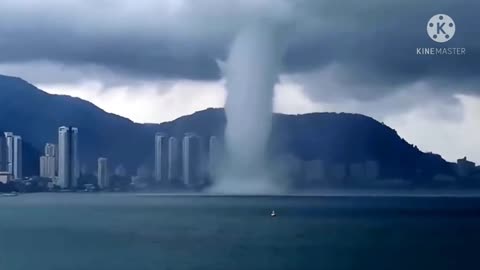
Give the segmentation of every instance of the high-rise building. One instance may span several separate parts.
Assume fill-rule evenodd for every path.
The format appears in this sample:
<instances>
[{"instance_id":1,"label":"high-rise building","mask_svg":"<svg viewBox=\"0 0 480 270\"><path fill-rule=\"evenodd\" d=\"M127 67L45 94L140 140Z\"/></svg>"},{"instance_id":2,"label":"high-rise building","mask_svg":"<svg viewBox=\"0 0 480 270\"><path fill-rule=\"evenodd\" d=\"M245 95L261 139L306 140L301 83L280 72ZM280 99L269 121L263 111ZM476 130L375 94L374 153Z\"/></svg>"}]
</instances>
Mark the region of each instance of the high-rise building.
<instances>
[{"instance_id":1,"label":"high-rise building","mask_svg":"<svg viewBox=\"0 0 480 270\"><path fill-rule=\"evenodd\" d=\"M56 175L57 171L57 160L56 145L51 143L47 143L45 146L45 155L40 157L40 176L53 179Z\"/></svg>"},{"instance_id":2,"label":"high-rise building","mask_svg":"<svg viewBox=\"0 0 480 270\"><path fill-rule=\"evenodd\" d=\"M4 133L5 137L7 146L7 160L6 171L8 171L12 176L13 174L14 154L14 134L11 132L6 132Z\"/></svg>"},{"instance_id":3,"label":"high-rise building","mask_svg":"<svg viewBox=\"0 0 480 270\"><path fill-rule=\"evenodd\" d=\"M180 167L181 169L180 162L181 164L180 155L180 149L178 141L175 137L170 137L168 143L168 181L170 182L177 181L180 177Z\"/></svg>"},{"instance_id":4,"label":"high-rise building","mask_svg":"<svg viewBox=\"0 0 480 270\"><path fill-rule=\"evenodd\" d=\"M47 174L47 162L46 158L48 158L45 156L41 156L39 160L40 166L39 165L40 173L40 177L48 177L46 176Z\"/></svg>"},{"instance_id":5,"label":"high-rise building","mask_svg":"<svg viewBox=\"0 0 480 270\"><path fill-rule=\"evenodd\" d=\"M144 165L140 165L137 169L137 177L141 179L147 179L147 180L151 178L152 176L152 172L150 168L148 166Z\"/></svg>"},{"instance_id":6,"label":"high-rise building","mask_svg":"<svg viewBox=\"0 0 480 270\"><path fill-rule=\"evenodd\" d=\"M74 127L66 127L64 126L59 128L58 149L58 185L62 188L76 188L80 172L79 168L78 149L78 129Z\"/></svg>"},{"instance_id":7,"label":"high-rise building","mask_svg":"<svg viewBox=\"0 0 480 270\"><path fill-rule=\"evenodd\" d=\"M349 176L351 180L356 181L354 182L365 181L366 179L366 170L365 163L361 162L357 162L359 163L353 163L348 165Z\"/></svg>"},{"instance_id":8,"label":"high-rise building","mask_svg":"<svg viewBox=\"0 0 480 270\"><path fill-rule=\"evenodd\" d=\"M57 155L56 149L56 145L51 143L47 143L45 146L45 156L54 157L58 156Z\"/></svg>"},{"instance_id":9,"label":"high-rise building","mask_svg":"<svg viewBox=\"0 0 480 270\"><path fill-rule=\"evenodd\" d=\"M22 152L23 154L22 145L22 137L20 136L14 136L13 138L14 142L13 151L13 173L14 179L21 179L23 176L23 157Z\"/></svg>"},{"instance_id":10,"label":"high-rise building","mask_svg":"<svg viewBox=\"0 0 480 270\"><path fill-rule=\"evenodd\" d=\"M125 177L127 176L127 172L125 168L121 163L120 165L118 165L115 169L114 174L118 176Z\"/></svg>"},{"instance_id":11,"label":"high-rise building","mask_svg":"<svg viewBox=\"0 0 480 270\"><path fill-rule=\"evenodd\" d=\"M378 161L372 160L368 160L370 161L366 161L365 166L365 175L367 180L376 180L379 178L380 174L380 166Z\"/></svg>"},{"instance_id":12,"label":"high-rise building","mask_svg":"<svg viewBox=\"0 0 480 270\"><path fill-rule=\"evenodd\" d=\"M23 166L22 159L23 161L22 152L22 137L15 135L11 132L5 132L5 137L7 148L7 164L6 168L9 173L13 176L13 179L19 179L23 177Z\"/></svg>"},{"instance_id":13,"label":"high-rise building","mask_svg":"<svg viewBox=\"0 0 480 270\"><path fill-rule=\"evenodd\" d=\"M55 157L47 156L41 156L40 159L40 176L42 177L49 178L53 179L55 177L56 173L56 159Z\"/></svg>"},{"instance_id":14,"label":"high-rise building","mask_svg":"<svg viewBox=\"0 0 480 270\"><path fill-rule=\"evenodd\" d=\"M310 161L306 161L304 165L304 174L305 179L308 184L323 184L325 181L327 177L326 176L326 166L324 161L320 160L312 160Z\"/></svg>"},{"instance_id":15,"label":"high-rise building","mask_svg":"<svg viewBox=\"0 0 480 270\"><path fill-rule=\"evenodd\" d=\"M12 177L10 173L6 171L0 171L0 183L6 184L7 183L11 180L11 176Z\"/></svg>"},{"instance_id":16,"label":"high-rise building","mask_svg":"<svg viewBox=\"0 0 480 270\"><path fill-rule=\"evenodd\" d=\"M182 161L183 169L183 181L186 186L197 186L201 184L202 178L202 155L200 137L193 133L186 133L183 140L183 156L182 154L183 162Z\"/></svg>"},{"instance_id":17,"label":"high-rise building","mask_svg":"<svg viewBox=\"0 0 480 270\"><path fill-rule=\"evenodd\" d=\"M208 159L209 163L208 168L210 177L214 177L217 172L218 172L218 168L220 160L221 151L220 149L220 145L217 137L215 136L211 136L209 140L209 153L208 151L209 157Z\"/></svg>"},{"instance_id":18,"label":"high-rise building","mask_svg":"<svg viewBox=\"0 0 480 270\"><path fill-rule=\"evenodd\" d=\"M99 188L104 189L108 188L110 187L108 171L108 162L107 158L104 158L102 157L98 159L98 171L97 175L98 183Z\"/></svg>"},{"instance_id":19,"label":"high-rise building","mask_svg":"<svg viewBox=\"0 0 480 270\"><path fill-rule=\"evenodd\" d=\"M166 181L168 174L168 138L166 134L162 133L156 133L155 138L155 164L154 168L155 172L155 181L159 182Z\"/></svg>"},{"instance_id":20,"label":"high-rise building","mask_svg":"<svg viewBox=\"0 0 480 270\"><path fill-rule=\"evenodd\" d=\"M8 172L8 148L7 141L6 137L2 136L0 136L0 172Z\"/></svg>"},{"instance_id":21,"label":"high-rise building","mask_svg":"<svg viewBox=\"0 0 480 270\"><path fill-rule=\"evenodd\" d=\"M346 164L340 163L336 163L338 164L331 164L329 170L329 176L334 182L335 180L334 184L343 184L345 179L347 175L347 168Z\"/></svg>"}]
</instances>

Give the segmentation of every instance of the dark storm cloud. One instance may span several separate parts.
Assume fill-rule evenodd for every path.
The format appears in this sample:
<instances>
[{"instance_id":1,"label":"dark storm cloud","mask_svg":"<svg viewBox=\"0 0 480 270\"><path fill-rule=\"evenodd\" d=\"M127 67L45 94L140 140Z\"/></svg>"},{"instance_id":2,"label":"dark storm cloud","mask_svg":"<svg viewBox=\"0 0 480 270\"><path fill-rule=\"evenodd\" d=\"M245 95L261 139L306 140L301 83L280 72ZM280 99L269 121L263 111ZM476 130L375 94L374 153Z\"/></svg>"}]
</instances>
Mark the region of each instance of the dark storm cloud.
<instances>
[{"instance_id":1,"label":"dark storm cloud","mask_svg":"<svg viewBox=\"0 0 480 270\"><path fill-rule=\"evenodd\" d=\"M478 74L480 70L480 40L475 30L480 28L480 21L476 19L480 3L473 1L397 1L349 1L349 4L334 2L318 2L313 10L319 11L321 30L319 35L313 35L307 39L298 39L292 44L285 60L286 69L291 73L298 73L293 77L305 87L305 92L311 99L329 103L335 103L345 100L353 99L368 107L375 106L375 114L382 115L404 111L430 99L452 107L460 105L453 96L458 93L480 95ZM442 44L431 41L426 32L427 22L434 14L445 13L455 19L456 33L452 40ZM452 47L466 49L467 55L416 55L416 48L438 48ZM377 100L376 104L368 103ZM410 95L418 98L409 98Z\"/></svg>"},{"instance_id":2,"label":"dark storm cloud","mask_svg":"<svg viewBox=\"0 0 480 270\"><path fill-rule=\"evenodd\" d=\"M306 71L333 63L344 66L353 78L360 79L364 77L374 82L383 81L388 84L395 84L403 82L416 80L427 77L446 77L462 79L474 76L480 71L480 39L477 33L480 28L480 22L477 18L477 12L480 7L480 1L399 1L395 2L370 0L371 1L349 1L349 3L335 1L328 4L317 3L315 9L325 28L308 40L299 40L292 45L286 59L286 68L291 71ZM456 32L454 38L448 42L441 44L432 41L426 34L426 25L431 16L439 13L445 13L451 16L456 22ZM427 56L417 55L415 50L420 47L434 48L453 47L464 47L467 52L467 56Z\"/></svg>"},{"instance_id":3,"label":"dark storm cloud","mask_svg":"<svg viewBox=\"0 0 480 270\"><path fill-rule=\"evenodd\" d=\"M223 57L232 37L242 25L259 18L286 25L286 35L290 43L284 62L284 74L308 73L314 75L316 71L328 71L333 65L334 75L345 88L362 88L353 96L360 99L367 99L384 94L381 89L394 89L399 86L421 80L448 85L462 85L461 89L471 89L466 82L475 82L475 78L480 70L480 40L477 36L480 24L476 14L480 8L480 2L474 0L464 1L453 0L401 1L367 0L363 1L271 0L254 0L156 1L152 0L130 1L91 1L69 0L21 1L5 0L0 3L0 63L13 63L35 61L50 61L72 66L93 64L129 76L149 79L161 77L209 80L218 79L220 74L214 59ZM456 21L457 30L453 39L443 44L434 43L426 34L426 25L431 15L445 12ZM416 55L416 47L464 47L467 51L467 56L434 56ZM322 91L310 91L312 97L323 95Z\"/></svg>"},{"instance_id":4,"label":"dark storm cloud","mask_svg":"<svg viewBox=\"0 0 480 270\"><path fill-rule=\"evenodd\" d=\"M115 37L107 37L102 34L91 36L79 36L66 29L60 29L53 33L47 33L51 30L48 25L35 31L25 30L2 34L0 45L0 62L7 63L38 61L52 61L73 66L95 64L127 75L143 77L163 77L201 79L211 79L219 76L219 72L214 60L217 53L214 47L195 47L191 44L176 41L162 40L153 38L149 40L144 37L138 37L125 33L125 36Z\"/></svg>"}]
</instances>

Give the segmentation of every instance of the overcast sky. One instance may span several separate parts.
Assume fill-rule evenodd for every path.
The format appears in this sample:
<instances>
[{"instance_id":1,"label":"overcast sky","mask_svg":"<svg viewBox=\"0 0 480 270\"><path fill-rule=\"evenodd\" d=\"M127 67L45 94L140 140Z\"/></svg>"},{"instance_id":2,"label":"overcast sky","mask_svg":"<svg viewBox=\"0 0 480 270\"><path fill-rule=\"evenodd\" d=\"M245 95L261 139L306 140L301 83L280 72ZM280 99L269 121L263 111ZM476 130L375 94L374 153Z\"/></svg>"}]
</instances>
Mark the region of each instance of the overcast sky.
<instances>
[{"instance_id":1,"label":"overcast sky","mask_svg":"<svg viewBox=\"0 0 480 270\"><path fill-rule=\"evenodd\" d=\"M253 21L266 21L280 26L288 44L275 94L275 111L292 114L321 111L341 111L362 113L384 122L398 131L400 135L423 150L442 154L449 161L465 156L480 163L480 43L478 14L480 2L475 0L427 0L423 1L351 0L343 1L309 0L81 0L1 0L0 5L0 73L22 77L50 93L74 95L90 101L107 111L127 117L138 122L161 122L210 107L222 107L227 92L216 60L224 60L230 43L237 32ZM455 20L456 30L454 37L446 43L436 43L429 38L426 30L428 19L439 13L447 14ZM466 48L467 55L416 55L416 48Z\"/></svg>"}]
</instances>

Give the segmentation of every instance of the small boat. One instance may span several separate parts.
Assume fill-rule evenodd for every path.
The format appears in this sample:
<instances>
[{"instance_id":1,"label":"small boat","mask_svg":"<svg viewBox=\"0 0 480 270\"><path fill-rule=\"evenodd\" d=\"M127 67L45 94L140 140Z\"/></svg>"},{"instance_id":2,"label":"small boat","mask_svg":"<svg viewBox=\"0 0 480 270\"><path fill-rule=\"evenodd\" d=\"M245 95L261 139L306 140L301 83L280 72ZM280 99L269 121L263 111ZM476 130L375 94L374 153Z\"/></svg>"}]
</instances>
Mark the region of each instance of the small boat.
<instances>
[{"instance_id":1,"label":"small boat","mask_svg":"<svg viewBox=\"0 0 480 270\"><path fill-rule=\"evenodd\" d=\"M271 215L270 213L271 217L276 217L276 214L274 210L272 210Z\"/></svg>"}]
</instances>

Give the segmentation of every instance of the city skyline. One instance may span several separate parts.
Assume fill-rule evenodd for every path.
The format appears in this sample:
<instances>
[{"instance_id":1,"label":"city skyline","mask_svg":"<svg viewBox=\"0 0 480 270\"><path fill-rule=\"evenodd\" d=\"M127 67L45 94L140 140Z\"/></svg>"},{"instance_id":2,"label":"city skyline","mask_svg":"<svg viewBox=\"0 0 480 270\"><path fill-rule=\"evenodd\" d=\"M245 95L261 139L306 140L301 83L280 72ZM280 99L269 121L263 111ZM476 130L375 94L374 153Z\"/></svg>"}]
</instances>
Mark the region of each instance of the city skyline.
<instances>
[{"instance_id":1,"label":"city skyline","mask_svg":"<svg viewBox=\"0 0 480 270\"><path fill-rule=\"evenodd\" d=\"M165 177L158 182L156 168L151 175L152 179L157 183L170 184L181 183L188 188L195 188L203 185L208 181L216 180L216 175L223 153L223 146L216 135L203 137L191 132L185 133L181 140L164 132L155 132L152 148L155 153L154 168L156 164L163 164ZM331 163L320 160L303 161L300 166L292 165L299 162L292 156L280 157L288 162L290 169L285 171L292 179L296 179L297 185L336 185L340 184L357 185L368 185L380 179L380 172L382 168L379 161L374 160L352 163ZM78 166L79 162L77 145L79 130L74 127L63 126L58 128L58 149L55 143L46 143L44 149L44 155L40 157L40 177L49 178L62 189L84 189L79 184L80 175L75 167L64 169L73 173L68 180L61 171L62 159L72 162L69 166ZM461 179L480 176L477 172L480 167L465 158L460 158L455 165L455 172L457 179L453 176L438 174L431 180L441 183L452 183ZM124 177L128 176L121 165L117 165L114 171L110 171L107 157L99 157L97 161L96 176L96 184L102 191L111 188L111 175ZM21 143L21 136L6 131L4 136L0 140L0 157L8 158L8 154L22 148L14 145ZM405 180L397 179L390 182L383 180L387 184L399 187L406 185ZM139 172L136 177L149 177L149 172L145 171L142 176ZM11 180L23 178L16 176L11 170ZM5 172L1 172L0 182L4 182ZM21 174L21 166L17 166L17 175ZM58 177L55 171L58 163ZM180 149L178 141L183 141ZM158 163L158 160L166 160L162 163ZM22 156L21 150L17 156Z\"/></svg>"}]
</instances>

